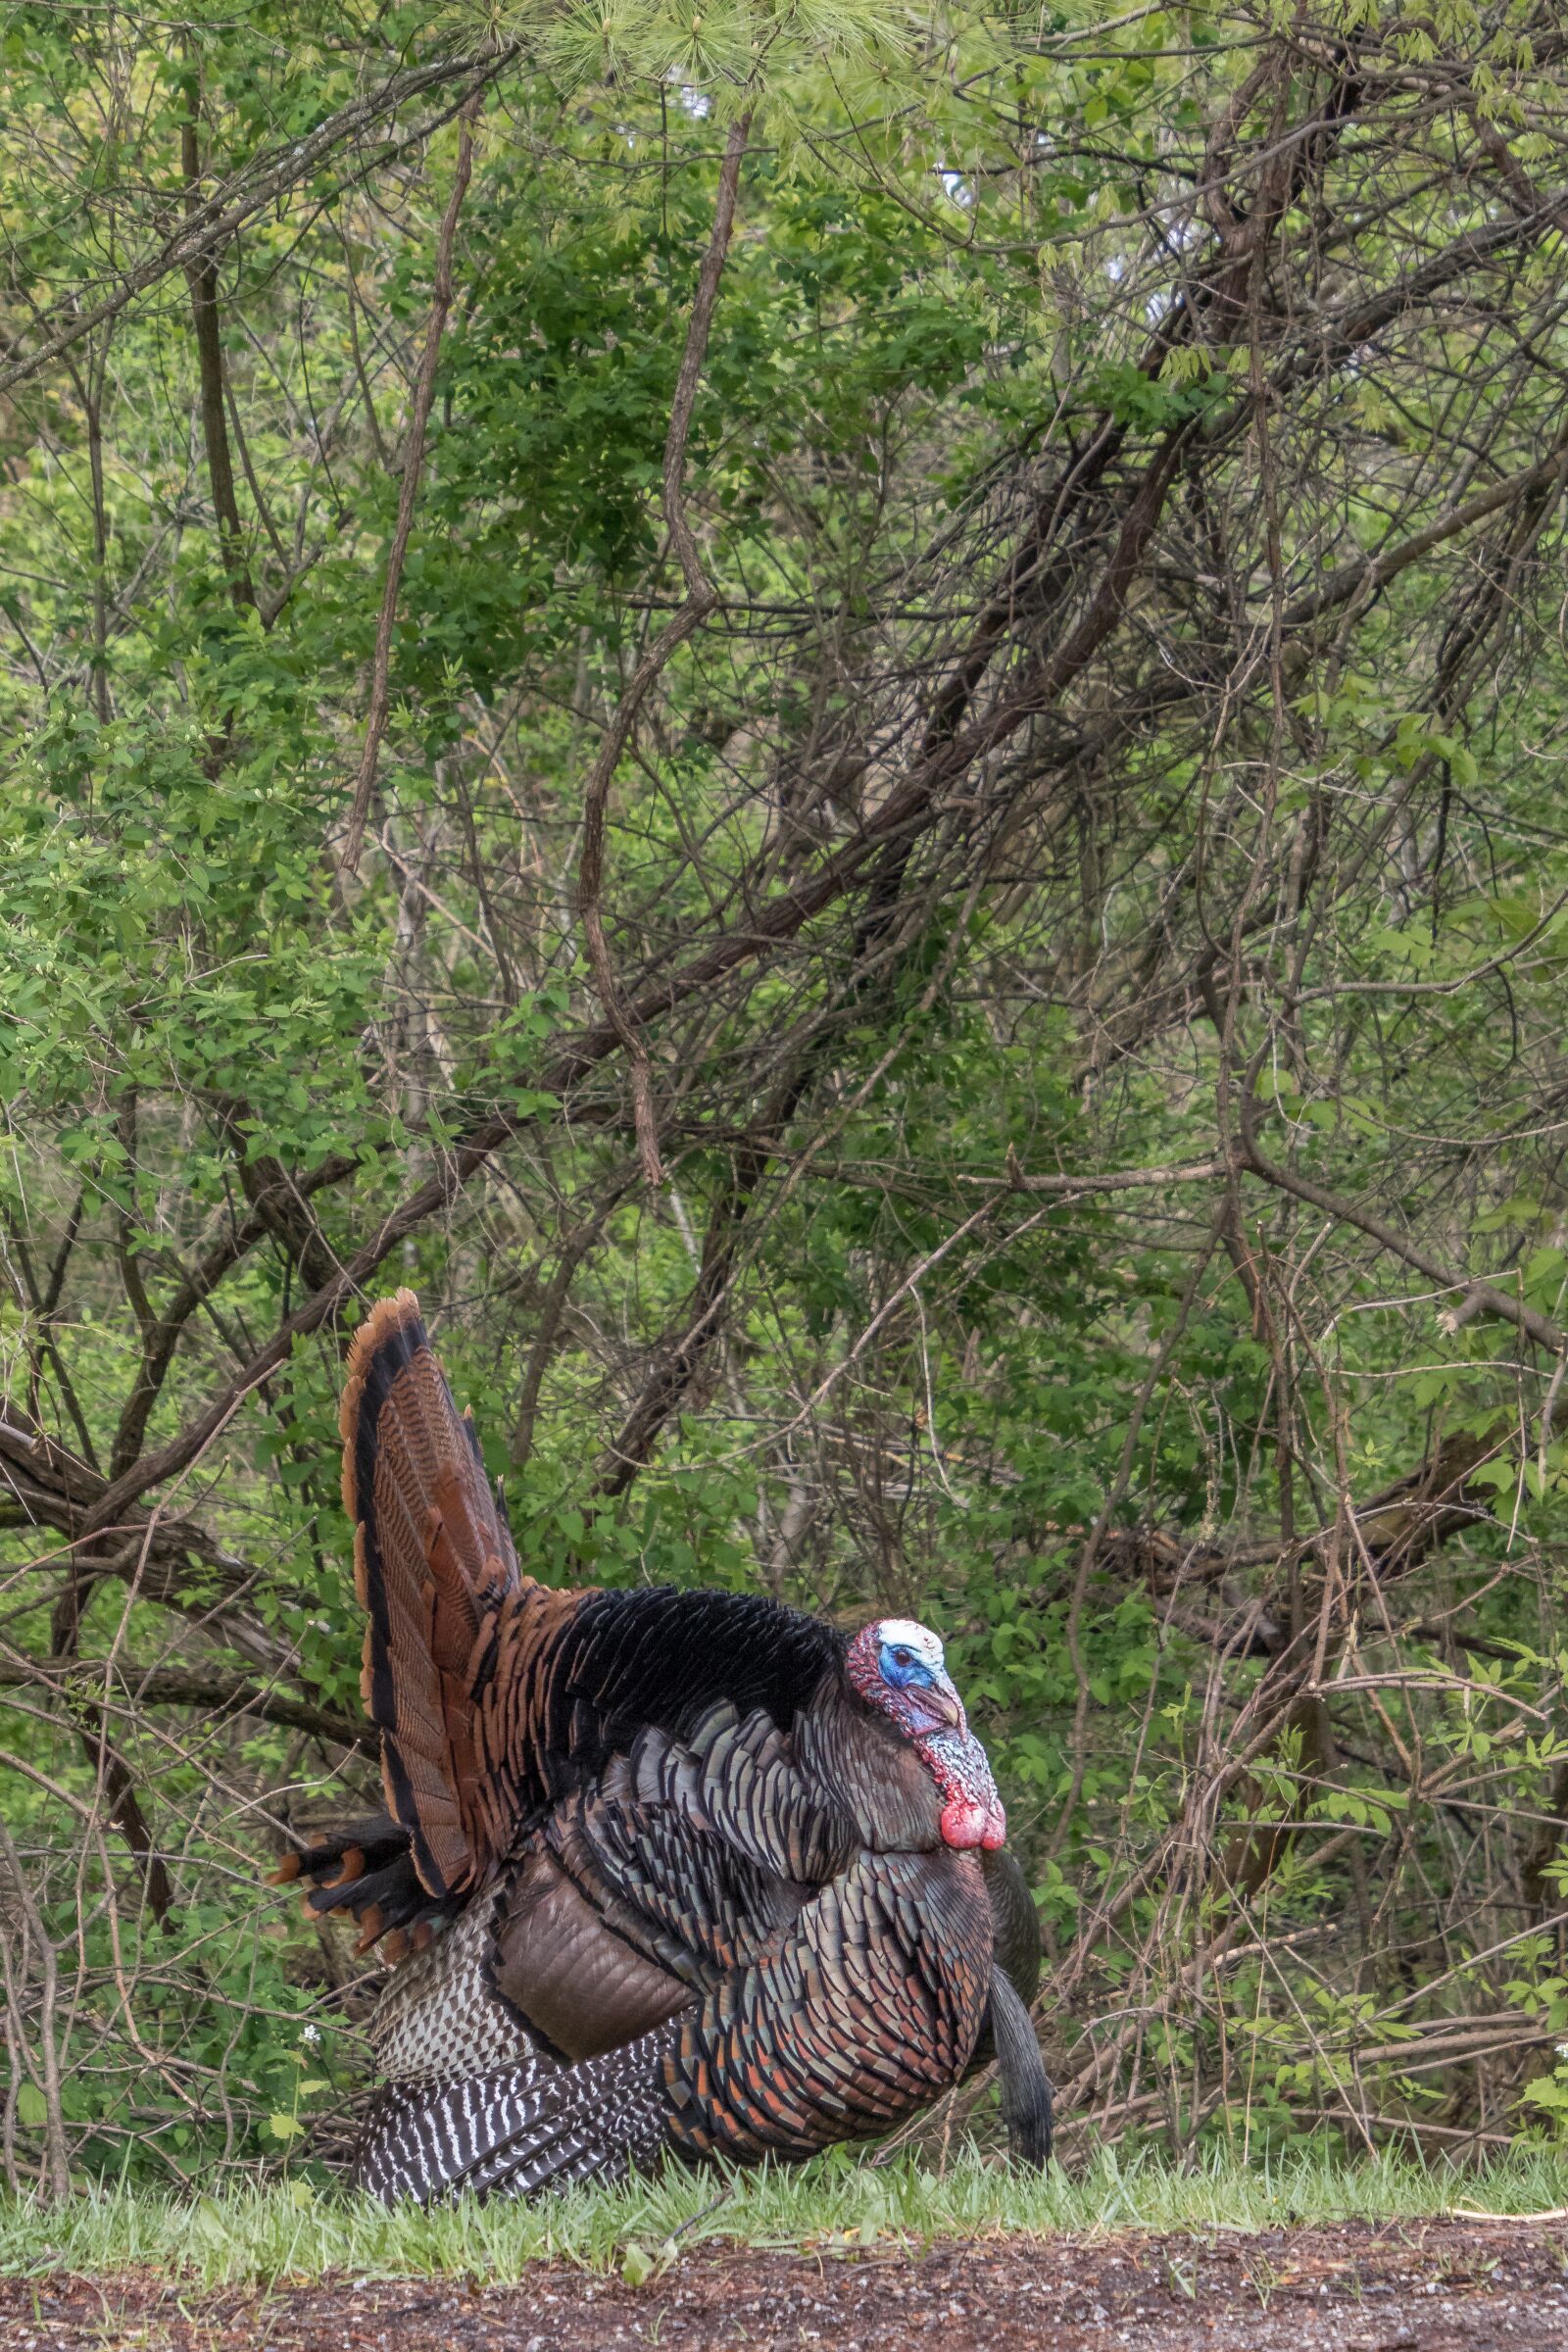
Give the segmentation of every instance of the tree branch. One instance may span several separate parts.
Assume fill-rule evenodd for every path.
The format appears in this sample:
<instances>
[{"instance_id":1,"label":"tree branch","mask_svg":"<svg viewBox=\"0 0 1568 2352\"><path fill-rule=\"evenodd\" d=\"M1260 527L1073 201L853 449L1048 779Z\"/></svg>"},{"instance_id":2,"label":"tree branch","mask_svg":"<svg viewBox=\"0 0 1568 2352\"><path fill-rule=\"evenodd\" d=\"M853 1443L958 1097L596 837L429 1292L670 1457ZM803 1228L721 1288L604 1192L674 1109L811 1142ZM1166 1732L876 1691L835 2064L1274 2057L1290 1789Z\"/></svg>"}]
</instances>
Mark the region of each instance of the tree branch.
<instances>
[{"instance_id":1,"label":"tree branch","mask_svg":"<svg viewBox=\"0 0 1568 2352\"><path fill-rule=\"evenodd\" d=\"M179 1668L144 1668L119 1661L112 1668L116 1693L126 1706L188 1707L210 1714L248 1714L348 1748L368 1740L370 1734L366 1720L343 1715L235 1676ZM0 1661L0 1688L19 1689L45 1687L69 1696L74 1707L80 1704L78 1686L88 1682L102 1698L107 1668L103 1660L54 1656L33 1662Z\"/></svg>"},{"instance_id":2,"label":"tree branch","mask_svg":"<svg viewBox=\"0 0 1568 2352\"><path fill-rule=\"evenodd\" d=\"M1522 1301L1483 1280L1467 1276L1396 1230L1371 1211L1340 1198L1322 1186L1267 1159L1255 1139L1256 1098L1246 1090L1238 1090L1241 1164L1258 1179L1365 1233L1385 1250L1446 1291L1461 1293L1476 1306L1497 1314L1554 1356L1568 1350L1568 1333Z\"/></svg>"},{"instance_id":3,"label":"tree branch","mask_svg":"<svg viewBox=\"0 0 1568 2352\"><path fill-rule=\"evenodd\" d=\"M521 43L508 41L476 68L471 57L445 58L392 76L377 91L356 99L301 140L292 139L241 169L200 205L195 215L154 253L124 272L115 293L85 310L67 305L67 321L39 348L0 368L0 393L26 380L159 280L225 242L248 220L317 173L328 156L417 95L471 74L471 90L486 86L517 56Z\"/></svg>"}]
</instances>

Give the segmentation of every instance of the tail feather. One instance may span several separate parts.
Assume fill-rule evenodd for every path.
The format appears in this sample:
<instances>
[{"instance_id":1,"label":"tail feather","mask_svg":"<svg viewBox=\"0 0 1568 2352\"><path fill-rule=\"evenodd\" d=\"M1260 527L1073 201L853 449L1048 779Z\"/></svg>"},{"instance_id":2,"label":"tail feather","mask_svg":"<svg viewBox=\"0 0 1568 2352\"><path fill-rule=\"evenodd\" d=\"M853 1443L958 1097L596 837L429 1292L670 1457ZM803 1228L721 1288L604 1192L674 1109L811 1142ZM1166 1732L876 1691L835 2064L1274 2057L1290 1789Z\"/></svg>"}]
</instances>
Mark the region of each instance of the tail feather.
<instances>
[{"instance_id":1,"label":"tail feather","mask_svg":"<svg viewBox=\"0 0 1568 2352\"><path fill-rule=\"evenodd\" d=\"M486 1479L472 1421L459 1415L423 1326L416 1297L406 1289L374 1305L352 1345L341 1413L344 1504L355 1526L355 1581L368 1617L362 1687L367 1711L381 1733L383 1780L389 1811L409 1834L414 1866L426 1892L439 1899L472 1888L487 1859L473 1684L501 1604L523 1586L512 1541Z\"/></svg>"},{"instance_id":2,"label":"tail feather","mask_svg":"<svg viewBox=\"0 0 1568 2352\"><path fill-rule=\"evenodd\" d=\"M273 1885L299 1884L307 1911L318 1917L350 1916L360 1931L359 1949L363 1952L384 1936L386 1959L398 1958L405 1943L420 1949L438 1920L451 1914L452 1905L432 1897L415 1867L409 1834L398 1822L383 1814L342 1823L325 1832L306 1835L306 1840L283 1855L270 1876Z\"/></svg>"},{"instance_id":3,"label":"tail feather","mask_svg":"<svg viewBox=\"0 0 1568 2352\"><path fill-rule=\"evenodd\" d=\"M405 1290L374 1304L351 1345L341 1410L343 1500L354 1529L355 1583L367 1616L361 1688L367 1712L379 1733L386 1814L376 1825L355 1824L284 1862L281 1876L308 1878L307 1901L315 1912L350 1911L361 1928L361 1950L384 1935L394 1958L406 1932L456 1912L507 1858L523 1816L540 1800L534 1751L550 1673L543 1661L585 1596L550 1591L521 1574L498 1491L491 1490L471 1417L459 1414L425 1331L415 1295Z\"/></svg>"}]
</instances>

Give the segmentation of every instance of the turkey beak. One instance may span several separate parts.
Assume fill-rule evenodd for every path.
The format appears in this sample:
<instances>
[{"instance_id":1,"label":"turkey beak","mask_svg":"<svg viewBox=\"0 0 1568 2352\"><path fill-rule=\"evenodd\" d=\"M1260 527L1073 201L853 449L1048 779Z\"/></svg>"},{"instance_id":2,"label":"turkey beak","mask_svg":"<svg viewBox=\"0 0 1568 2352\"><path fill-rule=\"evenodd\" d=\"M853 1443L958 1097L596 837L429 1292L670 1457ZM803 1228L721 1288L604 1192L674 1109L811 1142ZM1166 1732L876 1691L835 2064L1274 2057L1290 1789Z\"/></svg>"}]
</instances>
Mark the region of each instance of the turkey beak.
<instances>
[{"instance_id":1,"label":"turkey beak","mask_svg":"<svg viewBox=\"0 0 1568 2352\"><path fill-rule=\"evenodd\" d=\"M966 1729L966 1714L956 1688L948 1676L944 1672L934 1678L930 1686L922 1694L932 1713L943 1726L961 1732Z\"/></svg>"}]
</instances>

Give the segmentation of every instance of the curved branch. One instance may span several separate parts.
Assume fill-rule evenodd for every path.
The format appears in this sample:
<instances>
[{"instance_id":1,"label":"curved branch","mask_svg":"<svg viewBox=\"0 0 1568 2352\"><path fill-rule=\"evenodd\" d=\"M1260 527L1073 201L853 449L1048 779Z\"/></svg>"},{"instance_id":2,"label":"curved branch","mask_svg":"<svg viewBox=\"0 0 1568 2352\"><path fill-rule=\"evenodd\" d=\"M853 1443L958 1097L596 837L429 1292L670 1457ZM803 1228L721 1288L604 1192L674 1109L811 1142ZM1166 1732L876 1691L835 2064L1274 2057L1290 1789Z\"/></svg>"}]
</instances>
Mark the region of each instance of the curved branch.
<instances>
[{"instance_id":1,"label":"curved branch","mask_svg":"<svg viewBox=\"0 0 1568 2352\"><path fill-rule=\"evenodd\" d=\"M1313 1206L1337 1221L1351 1225L1378 1243L1379 1247L1445 1290L1462 1294L1472 1312L1480 1308L1497 1314L1552 1355L1561 1356L1568 1348L1568 1333L1533 1308L1490 1283L1456 1269L1357 1203L1346 1200L1317 1183L1267 1159L1255 1141L1256 1098L1239 1091L1241 1166L1260 1180Z\"/></svg>"},{"instance_id":2,"label":"curved branch","mask_svg":"<svg viewBox=\"0 0 1568 2352\"><path fill-rule=\"evenodd\" d=\"M80 1685L89 1683L103 1705L190 1707L209 1713L255 1715L285 1728L300 1730L333 1744L350 1747L370 1737L367 1723L255 1684L241 1677L175 1668L141 1668L121 1661L114 1666L115 1698L104 1700L105 1663L100 1660L56 1657L27 1663L0 1662L0 1689L44 1688L68 1696L74 1708L81 1704Z\"/></svg>"}]
</instances>

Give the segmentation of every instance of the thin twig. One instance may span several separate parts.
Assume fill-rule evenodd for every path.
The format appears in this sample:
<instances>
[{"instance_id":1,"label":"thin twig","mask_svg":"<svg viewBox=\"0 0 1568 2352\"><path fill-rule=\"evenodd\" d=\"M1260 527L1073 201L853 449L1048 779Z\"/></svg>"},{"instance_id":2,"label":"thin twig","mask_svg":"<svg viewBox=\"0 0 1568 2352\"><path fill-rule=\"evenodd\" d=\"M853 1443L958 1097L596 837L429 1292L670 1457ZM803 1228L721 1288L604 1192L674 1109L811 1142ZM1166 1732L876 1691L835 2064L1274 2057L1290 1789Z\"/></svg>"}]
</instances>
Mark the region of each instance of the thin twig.
<instances>
[{"instance_id":1,"label":"thin twig","mask_svg":"<svg viewBox=\"0 0 1568 2352\"><path fill-rule=\"evenodd\" d=\"M662 472L664 516L687 588L686 601L647 648L603 740L585 790L577 905L595 984L609 1023L627 1054L639 1153L645 1178L651 1186L663 1182L647 1047L623 1000L612 965L603 919L602 897L607 804L611 784L651 688L676 651L719 602L717 591L706 575L685 510L684 473L691 417L703 368L717 292L732 230L741 167L751 121L749 111L732 122L721 163L712 227L698 280L666 435Z\"/></svg>"},{"instance_id":2,"label":"thin twig","mask_svg":"<svg viewBox=\"0 0 1568 2352\"><path fill-rule=\"evenodd\" d=\"M473 90L460 111L459 150L454 180L439 233L431 306L407 436L397 522L390 551L376 637L366 737L356 783L340 871L347 878L357 874L388 710L390 659L402 575L422 473L425 440L444 330L453 297L452 259L458 221L471 175L474 122L484 101L483 84Z\"/></svg>"}]
</instances>

